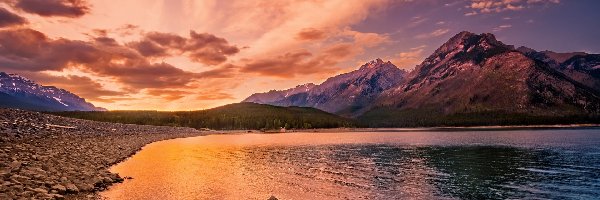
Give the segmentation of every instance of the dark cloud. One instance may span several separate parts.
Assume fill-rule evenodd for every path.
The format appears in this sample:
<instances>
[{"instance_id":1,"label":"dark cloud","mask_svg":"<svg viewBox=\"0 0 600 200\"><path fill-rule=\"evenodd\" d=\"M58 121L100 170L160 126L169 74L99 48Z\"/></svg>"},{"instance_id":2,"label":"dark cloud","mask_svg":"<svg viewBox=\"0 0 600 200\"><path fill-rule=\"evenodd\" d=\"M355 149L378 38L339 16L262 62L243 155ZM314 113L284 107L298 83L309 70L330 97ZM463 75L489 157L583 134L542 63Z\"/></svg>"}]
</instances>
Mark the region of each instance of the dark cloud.
<instances>
[{"instance_id":1,"label":"dark cloud","mask_svg":"<svg viewBox=\"0 0 600 200\"><path fill-rule=\"evenodd\" d=\"M132 42L127 45L135 49L141 54L148 57L166 57L170 56L170 53L168 53L168 48L161 46L161 45L151 41L147 40L142 40L144 41Z\"/></svg>"},{"instance_id":2,"label":"dark cloud","mask_svg":"<svg viewBox=\"0 0 600 200\"><path fill-rule=\"evenodd\" d=\"M105 29L93 29L92 32L95 35L104 37L108 36L108 33L109 31Z\"/></svg>"},{"instance_id":3,"label":"dark cloud","mask_svg":"<svg viewBox=\"0 0 600 200\"><path fill-rule=\"evenodd\" d=\"M7 10L8 9L2 8L0 6L0 28L27 24L28 22L26 19Z\"/></svg>"},{"instance_id":4,"label":"dark cloud","mask_svg":"<svg viewBox=\"0 0 600 200\"><path fill-rule=\"evenodd\" d=\"M73 18L80 17L88 13L90 9L86 0L12 0L11 5L15 8L29 13L36 14L41 16L50 17L56 16L67 17Z\"/></svg>"},{"instance_id":5,"label":"dark cloud","mask_svg":"<svg viewBox=\"0 0 600 200\"><path fill-rule=\"evenodd\" d=\"M183 87L200 77L197 73L188 72L173 66L167 63L153 63L143 60L128 60L121 64L109 64L105 67L99 66L90 70L103 75L111 76L130 87L128 90L134 91L145 88L176 88Z\"/></svg>"},{"instance_id":6,"label":"dark cloud","mask_svg":"<svg viewBox=\"0 0 600 200\"><path fill-rule=\"evenodd\" d=\"M73 75L61 76L55 76L43 73L35 72L17 72L20 74L32 79L41 84L49 86L54 86L65 89L78 95L88 100L97 101L107 102L107 99L126 94L123 92L104 89L101 84L91 79L90 77Z\"/></svg>"},{"instance_id":7,"label":"dark cloud","mask_svg":"<svg viewBox=\"0 0 600 200\"><path fill-rule=\"evenodd\" d=\"M143 55L151 57L165 57L175 55L185 55L193 61L209 65L218 65L226 61L228 56L234 55L239 52L239 48L233 45L230 45L227 40L215 36L207 33L197 33L191 30L189 39L175 34L154 32L147 33L143 39L139 41L130 43L127 45L135 49Z\"/></svg>"},{"instance_id":8,"label":"dark cloud","mask_svg":"<svg viewBox=\"0 0 600 200\"><path fill-rule=\"evenodd\" d=\"M154 32L150 32L145 35L146 42L147 41L149 41L154 42L162 46L178 49L176 48L182 48L186 45L187 39L183 37L174 34L166 33Z\"/></svg>"},{"instance_id":9,"label":"dark cloud","mask_svg":"<svg viewBox=\"0 0 600 200\"><path fill-rule=\"evenodd\" d=\"M94 38L94 40L97 44L109 46L117 46L119 45L117 41L115 39L108 37L98 37Z\"/></svg>"},{"instance_id":10,"label":"dark cloud","mask_svg":"<svg viewBox=\"0 0 600 200\"><path fill-rule=\"evenodd\" d=\"M25 71L36 72L49 70L54 71L61 71L68 68L76 68L100 76L110 77L125 85L127 90L133 91L148 88L182 87L199 78L200 74L185 71L167 63L153 63L135 50L119 44L111 38L97 38L91 42L63 39L50 39L40 32L30 29L18 29L14 30L0 30L0 70L11 71Z\"/></svg>"},{"instance_id":11,"label":"dark cloud","mask_svg":"<svg viewBox=\"0 0 600 200\"><path fill-rule=\"evenodd\" d=\"M301 40L317 40L325 38L326 36L325 32L322 31L317 29L310 28L308 29L304 29L296 35L296 39Z\"/></svg>"},{"instance_id":12,"label":"dark cloud","mask_svg":"<svg viewBox=\"0 0 600 200\"><path fill-rule=\"evenodd\" d=\"M213 69L199 73L195 73L183 70L170 64L162 62L158 63L153 62L152 57L168 56L175 53L179 53L190 56L197 56L203 59L213 59L208 54L213 53L223 56L232 54L238 51L237 47L228 45L226 40L207 34L190 33L190 39L171 34L154 32L145 35L142 41L122 45L106 34L98 34L104 36L90 37L90 41L72 40L62 38L53 39L38 31L31 29L23 28L0 30L0 71L21 71L33 73L43 71L62 71L68 69L75 69L96 76L108 78L122 84L123 89L128 92L135 92L146 89L184 88L198 80L206 78L229 78L236 72L238 67L228 64L221 65ZM87 82L80 77L63 77L66 83ZM218 59L210 64L217 64L225 61L225 59ZM196 55L207 52L206 55ZM98 99L92 95L86 96ZM92 83L86 85L91 87Z\"/></svg>"},{"instance_id":13,"label":"dark cloud","mask_svg":"<svg viewBox=\"0 0 600 200\"><path fill-rule=\"evenodd\" d=\"M67 67L70 62L93 62L99 58L95 57L97 49L82 41L74 41L63 39L55 40L51 40L42 33L31 29L18 29L16 30L4 30L0 31L0 64L5 68L10 68L18 70L32 71L51 70L59 70Z\"/></svg>"},{"instance_id":14,"label":"dark cloud","mask_svg":"<svg viewBox=\"0 0 600 200\"><path fill-rule=\"evenodd\" d=\"M239 49L235 46L231 46L224 38L220 38L208 33L197 33L191 30L190 34L190 38L187 44L184 49L189 52L190 52L189 56L192 60L210 65L214 65L219 64L227 60L226 56L233 55L239 52Z\"/></svg>"}]
</instances>

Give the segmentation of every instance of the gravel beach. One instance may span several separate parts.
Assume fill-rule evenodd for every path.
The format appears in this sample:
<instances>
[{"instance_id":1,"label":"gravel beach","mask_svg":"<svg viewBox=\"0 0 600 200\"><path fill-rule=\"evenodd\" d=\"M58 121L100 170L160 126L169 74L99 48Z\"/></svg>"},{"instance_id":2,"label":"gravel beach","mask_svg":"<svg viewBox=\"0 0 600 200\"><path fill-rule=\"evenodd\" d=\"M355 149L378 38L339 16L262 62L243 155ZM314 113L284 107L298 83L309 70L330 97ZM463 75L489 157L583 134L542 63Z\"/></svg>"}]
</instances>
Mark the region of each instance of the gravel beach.
<instances>
[{"instance_id":1,"label":"gravel beach","mask_svg":"<svg viewBox=\"0 0 600 200\"><path fill-rule=\"evenodd\" d=\"M126 124L108 123L60 117L47 114L11 109L0 109L0 199L96 199L96 192L104 190L114 183L122 182L124 177L108 172L110 166L123 160L138 151L146 144L161 140L204 135L209 133L190 128L132 125Z\"/></svg>"}]
</instances>

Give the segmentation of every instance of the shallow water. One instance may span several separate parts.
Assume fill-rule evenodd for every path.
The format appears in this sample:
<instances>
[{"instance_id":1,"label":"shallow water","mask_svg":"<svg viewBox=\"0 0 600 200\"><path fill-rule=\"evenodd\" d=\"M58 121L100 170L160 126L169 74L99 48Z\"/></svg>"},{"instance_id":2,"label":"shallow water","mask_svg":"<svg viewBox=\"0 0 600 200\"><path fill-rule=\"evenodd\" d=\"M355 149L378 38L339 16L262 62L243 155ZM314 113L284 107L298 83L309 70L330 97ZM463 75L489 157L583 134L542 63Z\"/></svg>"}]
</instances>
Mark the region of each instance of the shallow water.
<instances>
[{"instance_id":1,"label":"shallow water","mask_svg":"<svg viewBox=\"0 0 600 200\"><path fill-rule=\"evenodd\" d=\"M448 132L374 132L214 135L164 141L151 144L126 161L113 167L111 171L134 178L112 187L100 195L111 199L266 199L273 195L280 199L505 199L589 199L600 198L600 129L579 130L476 131Z\"/></svg>"}]
</instances>

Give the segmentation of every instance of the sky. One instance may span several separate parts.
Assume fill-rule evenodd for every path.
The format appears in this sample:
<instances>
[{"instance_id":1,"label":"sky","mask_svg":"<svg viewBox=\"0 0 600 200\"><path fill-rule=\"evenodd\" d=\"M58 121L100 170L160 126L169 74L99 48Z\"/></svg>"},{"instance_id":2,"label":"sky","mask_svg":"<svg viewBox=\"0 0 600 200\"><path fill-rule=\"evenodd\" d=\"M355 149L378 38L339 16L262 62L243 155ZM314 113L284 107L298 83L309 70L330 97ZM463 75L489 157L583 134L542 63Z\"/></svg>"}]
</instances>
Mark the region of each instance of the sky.
<instances>
[{"instance_id":1,"label":"sky","mask_svg":"<svg viewBox=\"0 0 600 200\"><path fill-rule=\"evenodd\" d=\"M95 105L114 110L198 110L239 102L254 93L285 89L306 83L321 83L329 77L357 69L364 63L377 58L391 61L399 68L411 70L452 36L462 31L495 34L498 40L508 44L558 52L584 51L590 53L600 53L600 1L594 0L296 0L132 0L111 1L101 0L0 0L0 71L20 74L42 84L60 87L79 95Z\"/></svg>"}]
</instances>

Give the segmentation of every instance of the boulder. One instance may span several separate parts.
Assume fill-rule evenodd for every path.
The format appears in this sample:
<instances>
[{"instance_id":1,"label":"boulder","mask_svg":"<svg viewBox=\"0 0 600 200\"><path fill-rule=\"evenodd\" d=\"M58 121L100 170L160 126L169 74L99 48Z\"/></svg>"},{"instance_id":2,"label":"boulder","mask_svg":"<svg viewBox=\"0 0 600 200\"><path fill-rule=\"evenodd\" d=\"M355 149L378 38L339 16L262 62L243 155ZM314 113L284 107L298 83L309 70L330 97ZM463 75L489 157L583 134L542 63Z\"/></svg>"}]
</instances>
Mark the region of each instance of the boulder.
<instances>
[{"instance_id":1,"label":"boulder","mask_svg":"<svg viewBox=\"0 0 600 200\"><path fill-rule=\"evenodd\" d=\"M79 190L74 184L70 183L69 183L65 185L66 191L70 193L75 193L79 192Z\"/></svg>"}]
</instances>

